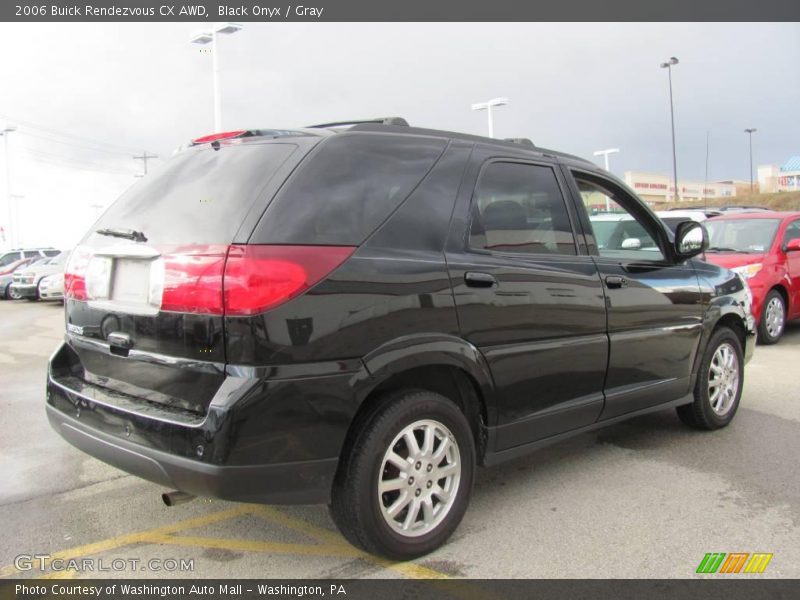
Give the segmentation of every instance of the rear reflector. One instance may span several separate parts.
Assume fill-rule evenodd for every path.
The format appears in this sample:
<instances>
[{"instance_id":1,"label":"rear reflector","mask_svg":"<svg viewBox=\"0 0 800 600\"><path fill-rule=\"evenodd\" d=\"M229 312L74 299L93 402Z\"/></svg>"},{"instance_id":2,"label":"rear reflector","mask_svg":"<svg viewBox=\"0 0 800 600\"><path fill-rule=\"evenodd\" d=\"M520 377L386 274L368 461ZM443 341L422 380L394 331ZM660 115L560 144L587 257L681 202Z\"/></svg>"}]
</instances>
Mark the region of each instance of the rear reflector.
<instances>
[{"instance_id":1,"label":"rear reflector","mask_svg":"<svg viewBox=\"0 0 800 600\"><path fill-rule=\"evenodd\" d=\"M229 249L224 278L225 315L253 315L275 307L301 294L324 278L347 259L356 247L326 246L233 245Z\"/></svg>"},{"instance_id":2,"label":"rear reflector","mask_svg":"<svg viewBox=\"0 0 800 600\"><path fill-rule=\"evenodd\" d=\"M152 309L172 312L243 316L258 314L275 307L305 292L343 263L354 251L355 247L329 246L222 245L162 247L160 257L151 261L148 296L148 302ZM91 247L79 246L73 252L65 272L65 297L84 301L103 298L93 298L87 290L86 278L93 255Z\"/></svg>"}]
</instances>

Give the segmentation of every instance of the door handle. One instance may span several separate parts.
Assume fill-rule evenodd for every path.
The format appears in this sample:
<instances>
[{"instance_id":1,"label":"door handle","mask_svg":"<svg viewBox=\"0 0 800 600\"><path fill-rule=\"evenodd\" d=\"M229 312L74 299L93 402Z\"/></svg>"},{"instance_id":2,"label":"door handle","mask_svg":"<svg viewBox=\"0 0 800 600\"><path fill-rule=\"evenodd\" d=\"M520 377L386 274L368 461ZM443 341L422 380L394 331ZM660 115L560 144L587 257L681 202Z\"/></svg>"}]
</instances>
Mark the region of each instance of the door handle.
<instances>
[{"instance_id":1,"label":"door handle","mask_svg":"<svg viewBox=\"0 0 800 600\"><path fill-rule=\"evenodd\" d=\"M470 287L483 288L489 288L497 284L496 278L490 274L479 272L466 272L464 276L466 285Z\"/></svg>"},{"instance_id":2,"label":"door handle","mask_svg":"<svg viewBox=\"0 0 800 600\"><path fill-rule=\"evenodd\" d=\"M628 281L625 277L612 275L606 277L605 280L607 287L611 289L617 289L627 287Z\"/></svg>"}]
</instances>

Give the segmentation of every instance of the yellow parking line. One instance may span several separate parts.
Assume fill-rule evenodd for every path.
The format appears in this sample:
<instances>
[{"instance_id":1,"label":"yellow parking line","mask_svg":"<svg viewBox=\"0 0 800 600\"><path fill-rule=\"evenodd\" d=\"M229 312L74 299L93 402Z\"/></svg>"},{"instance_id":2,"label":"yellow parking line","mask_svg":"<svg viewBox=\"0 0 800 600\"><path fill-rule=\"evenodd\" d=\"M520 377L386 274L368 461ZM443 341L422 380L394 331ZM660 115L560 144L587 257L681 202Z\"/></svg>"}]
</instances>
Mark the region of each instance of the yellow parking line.
<instances>
[{"instance_id":1,"label":"yellow parking line","mask_svg":"<svg viewBox=\"0 0 800 600\"><path fill-rule=\"evenodd\" d=\"M193 547L223 549L235 551L256 552L283 554L332 556L336 557L351 555L355 555L358 551L349 552L347 548L340 545L306 544L273 542L263 541L192 536L174 535L154 535L147 536L147 542Z\"/></svg>"},{"instance_id":2,"label":"yellow parking line","mask_svg":"<svg viewBox=\"0 0 800 600\"><path fill-rule=\"evenodd\" d=\"M55 559L61 559L68 560L108 551L127 545L136 543L147 542L147 536L173 533L206 525L237 517L250 511L249 506L243 505L238 507L184 520L149 530L125 534L97 542L71 548L54 553L50 556L50 560ZM13 564L0 569L0 578L4 578L21 573Z\"/></svg>"},{"instance_id":3,"label":"yellow parking line","mask_svg":"<svg viewBox=\"0 0 800 600\"><path fill-rule=\"evenodd\" d=\"M349 549L350 555L361 558L379 566L396 571L408 577L416 579L450 579L447 574L410 562L394 562L374 556L359 550L351 546L338 534L329 530L309 523L291 516L282 511L270 506L255 506L252 514L260 516L267 520L305 534L322 542L333 544Z\"/></svg>"}]
</instances>

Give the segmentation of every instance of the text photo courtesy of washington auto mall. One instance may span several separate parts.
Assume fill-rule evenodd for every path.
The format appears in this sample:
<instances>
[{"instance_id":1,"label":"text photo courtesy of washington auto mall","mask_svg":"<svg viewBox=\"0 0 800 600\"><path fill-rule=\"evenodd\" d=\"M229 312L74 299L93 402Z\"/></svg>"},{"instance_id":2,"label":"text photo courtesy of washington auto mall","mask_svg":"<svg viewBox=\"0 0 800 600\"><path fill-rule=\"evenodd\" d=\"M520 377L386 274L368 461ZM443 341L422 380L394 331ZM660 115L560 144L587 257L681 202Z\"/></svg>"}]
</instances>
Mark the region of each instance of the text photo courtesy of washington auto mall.
<instances>
[{"instance_id":1,"label":"text photo courtesy of washington auto mall","mask_svg":"<svg viewBox=\"0 0 800 600\"><path fill-rule=\"evenodd\" d=\"M325 0L308 5L206 1L186 5L159 0L19 2L0 8L0 598L378 598L797 598L800 573L800 261L800 5L773 0L751 5L709 0L658 7L622 0L547 4Z\"/></svg>"}]
</instances>

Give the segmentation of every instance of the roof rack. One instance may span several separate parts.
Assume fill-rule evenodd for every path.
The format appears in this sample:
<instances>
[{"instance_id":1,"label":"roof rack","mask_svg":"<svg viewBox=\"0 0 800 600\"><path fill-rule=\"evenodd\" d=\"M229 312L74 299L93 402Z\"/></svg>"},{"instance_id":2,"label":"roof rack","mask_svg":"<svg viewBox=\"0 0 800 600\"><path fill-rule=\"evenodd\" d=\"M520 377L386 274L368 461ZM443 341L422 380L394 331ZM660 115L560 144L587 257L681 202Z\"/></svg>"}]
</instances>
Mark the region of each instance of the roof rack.
<instances>
[{"instance_id":1,"label":"roof rack","mask_svg":"<svg viewBox=\"0 0 800 600\"><path fill-rule=\"evenodd\" d=\"M310 125L306 128L328 128L364 124L379 124L395 126L404 126L408 128L409 124L403 117L384 117L386 118L381 118L366 120L355 120Z\"/></svg>"},{"instance_id":2,"label":"roof rack","mask_svg":"<svg viewBox=\"0 0 800 600\"><path fill-rule=\"evenodd\" d=\"M504 141L535 147L535 146L531 140L527 138L504 138Z\"/></svg>"}]
</instances>

